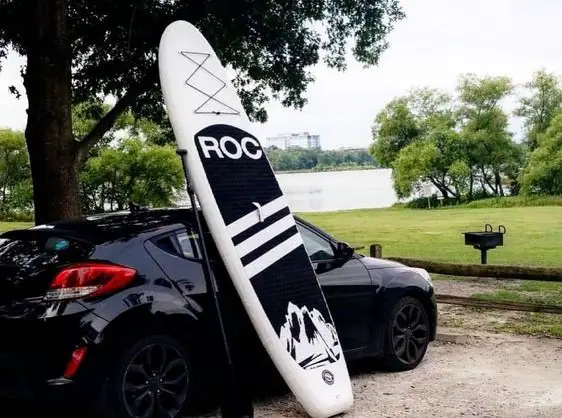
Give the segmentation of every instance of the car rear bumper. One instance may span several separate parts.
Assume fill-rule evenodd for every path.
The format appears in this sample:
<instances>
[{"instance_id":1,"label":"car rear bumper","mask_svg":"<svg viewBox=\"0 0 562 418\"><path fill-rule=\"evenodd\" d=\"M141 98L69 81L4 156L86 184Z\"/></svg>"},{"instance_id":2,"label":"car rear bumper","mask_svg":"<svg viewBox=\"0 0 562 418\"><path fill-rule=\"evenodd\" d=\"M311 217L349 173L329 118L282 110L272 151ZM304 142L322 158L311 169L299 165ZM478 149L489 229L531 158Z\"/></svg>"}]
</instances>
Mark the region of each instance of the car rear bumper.
<instances>
[{"instance_id":1,"label":"car rear bumper","mask_svg":"<svg viewBox=\"0 0 562 418\"><path fill-rule=\"evenodd\" d=\"M58 317L53 317L45 319L25 319L0 317L0 336L2 342L0 346L0 396L6 398L26 398L41 401L56 400L58 393L66 393L68 388L73 387L72 380L61 379L75 349L86 343L82 336L83 313Z\"/></svg>"}]
</instances>

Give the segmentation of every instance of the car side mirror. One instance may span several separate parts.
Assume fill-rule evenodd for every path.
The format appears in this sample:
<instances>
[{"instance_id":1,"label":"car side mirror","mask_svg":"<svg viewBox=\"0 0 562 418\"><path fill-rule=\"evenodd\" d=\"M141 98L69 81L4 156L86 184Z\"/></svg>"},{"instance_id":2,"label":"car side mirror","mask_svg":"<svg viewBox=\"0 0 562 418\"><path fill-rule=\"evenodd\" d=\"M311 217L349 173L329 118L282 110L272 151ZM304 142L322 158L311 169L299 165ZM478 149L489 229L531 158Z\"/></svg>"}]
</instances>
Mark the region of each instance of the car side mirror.
<instances>
[{"instance_id":1,"label":"car side mirror","mask_svg":"<svg viewBox=\"0 0 562 418\"><path fill-rule=\"evenodd\" d=\"M344 242L338 242L337 245L336 250L336 254L337 258L346 259L346 260L352 257L354 253L354 249L346 243Z\"/></svg>"}]
</instances>

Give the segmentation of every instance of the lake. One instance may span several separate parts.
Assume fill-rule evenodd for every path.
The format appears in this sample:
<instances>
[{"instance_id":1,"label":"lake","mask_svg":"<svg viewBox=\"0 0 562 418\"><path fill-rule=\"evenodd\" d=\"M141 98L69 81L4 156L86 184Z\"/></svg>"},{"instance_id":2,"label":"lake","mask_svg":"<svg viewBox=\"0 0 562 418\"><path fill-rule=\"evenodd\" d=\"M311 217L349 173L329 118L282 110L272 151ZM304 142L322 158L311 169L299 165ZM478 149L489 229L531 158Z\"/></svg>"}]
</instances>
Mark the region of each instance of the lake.
<instances>
[{"instance_id":1,"label":"lake","mask_svg":"<svg viewBox=\"0 0 562 418\"><path fill-rule=\"evenodd\" d=\"M365 208L380 208L392 206L398 199L393 189L391 176L392 170L388 169L374 169L366 170L301 173L281 173L276 175L283 191L286 195L292 210L297 212L328 211Z\"/></svg>"}]
</instances>

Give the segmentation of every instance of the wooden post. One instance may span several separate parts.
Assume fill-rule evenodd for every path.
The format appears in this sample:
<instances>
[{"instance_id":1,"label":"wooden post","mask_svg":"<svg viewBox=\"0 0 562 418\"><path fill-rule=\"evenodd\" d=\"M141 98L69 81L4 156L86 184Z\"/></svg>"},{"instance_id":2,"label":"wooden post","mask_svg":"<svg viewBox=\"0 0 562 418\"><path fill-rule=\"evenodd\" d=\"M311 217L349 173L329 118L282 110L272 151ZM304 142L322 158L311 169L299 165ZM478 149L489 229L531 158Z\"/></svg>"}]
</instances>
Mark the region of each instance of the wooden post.
<instances>
[{"instance_id":1,"label":"wooden post","mask_svg":"<svg viewBox=\"0 0 562 418\"><path fill-rule=\"evenodd\" d=\"M377 243L370 245L370 257L377 258L382 258L382 246L379 244L375 244Z\"/></svg>"}]
</instances>

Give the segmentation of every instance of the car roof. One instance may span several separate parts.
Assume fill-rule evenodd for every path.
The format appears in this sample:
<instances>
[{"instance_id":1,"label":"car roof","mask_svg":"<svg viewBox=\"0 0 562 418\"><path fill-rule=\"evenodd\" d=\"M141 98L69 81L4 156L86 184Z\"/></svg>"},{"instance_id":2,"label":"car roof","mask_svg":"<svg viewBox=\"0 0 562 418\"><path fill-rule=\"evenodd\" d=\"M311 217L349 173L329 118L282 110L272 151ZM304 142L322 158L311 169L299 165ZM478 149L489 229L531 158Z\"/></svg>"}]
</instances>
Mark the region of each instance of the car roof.
<instances>
[{"instance_id":1,"label":"car roof","mask_svg":"<svg viewBox=\"0 0 562 418\"><path fill-rule=\"evenodd\" d=\"M138 234L170 225L194 221L194 211L189 207L144 209L132 211L121 211L96 214L52 222L26 229L9 231L1 235L1 238L16 239L34 235L56 235L60 234L93 243L100 243L122 238L131 235Z\"/></svg>"},{"instance_id":2,"label":"car roof","mask_svg":"<svg viewBox=\"0 0 562 418\"><path fill-rule=\"evenodd\" d=\"M75 218L56 221L25 229L14 230L8 231L0 235L1 238L14 239L25 239L41 235L46 236L63 235L95 244L106 242L176 224L191 223L195 221L192 207L165 207L167 208L143 209L128 211L117 211L87 215ZM203 229L208 232L204 217L200 216ZM296 221L303 223L302 219L294 215Z\"/></svg>"}]
</instances>

